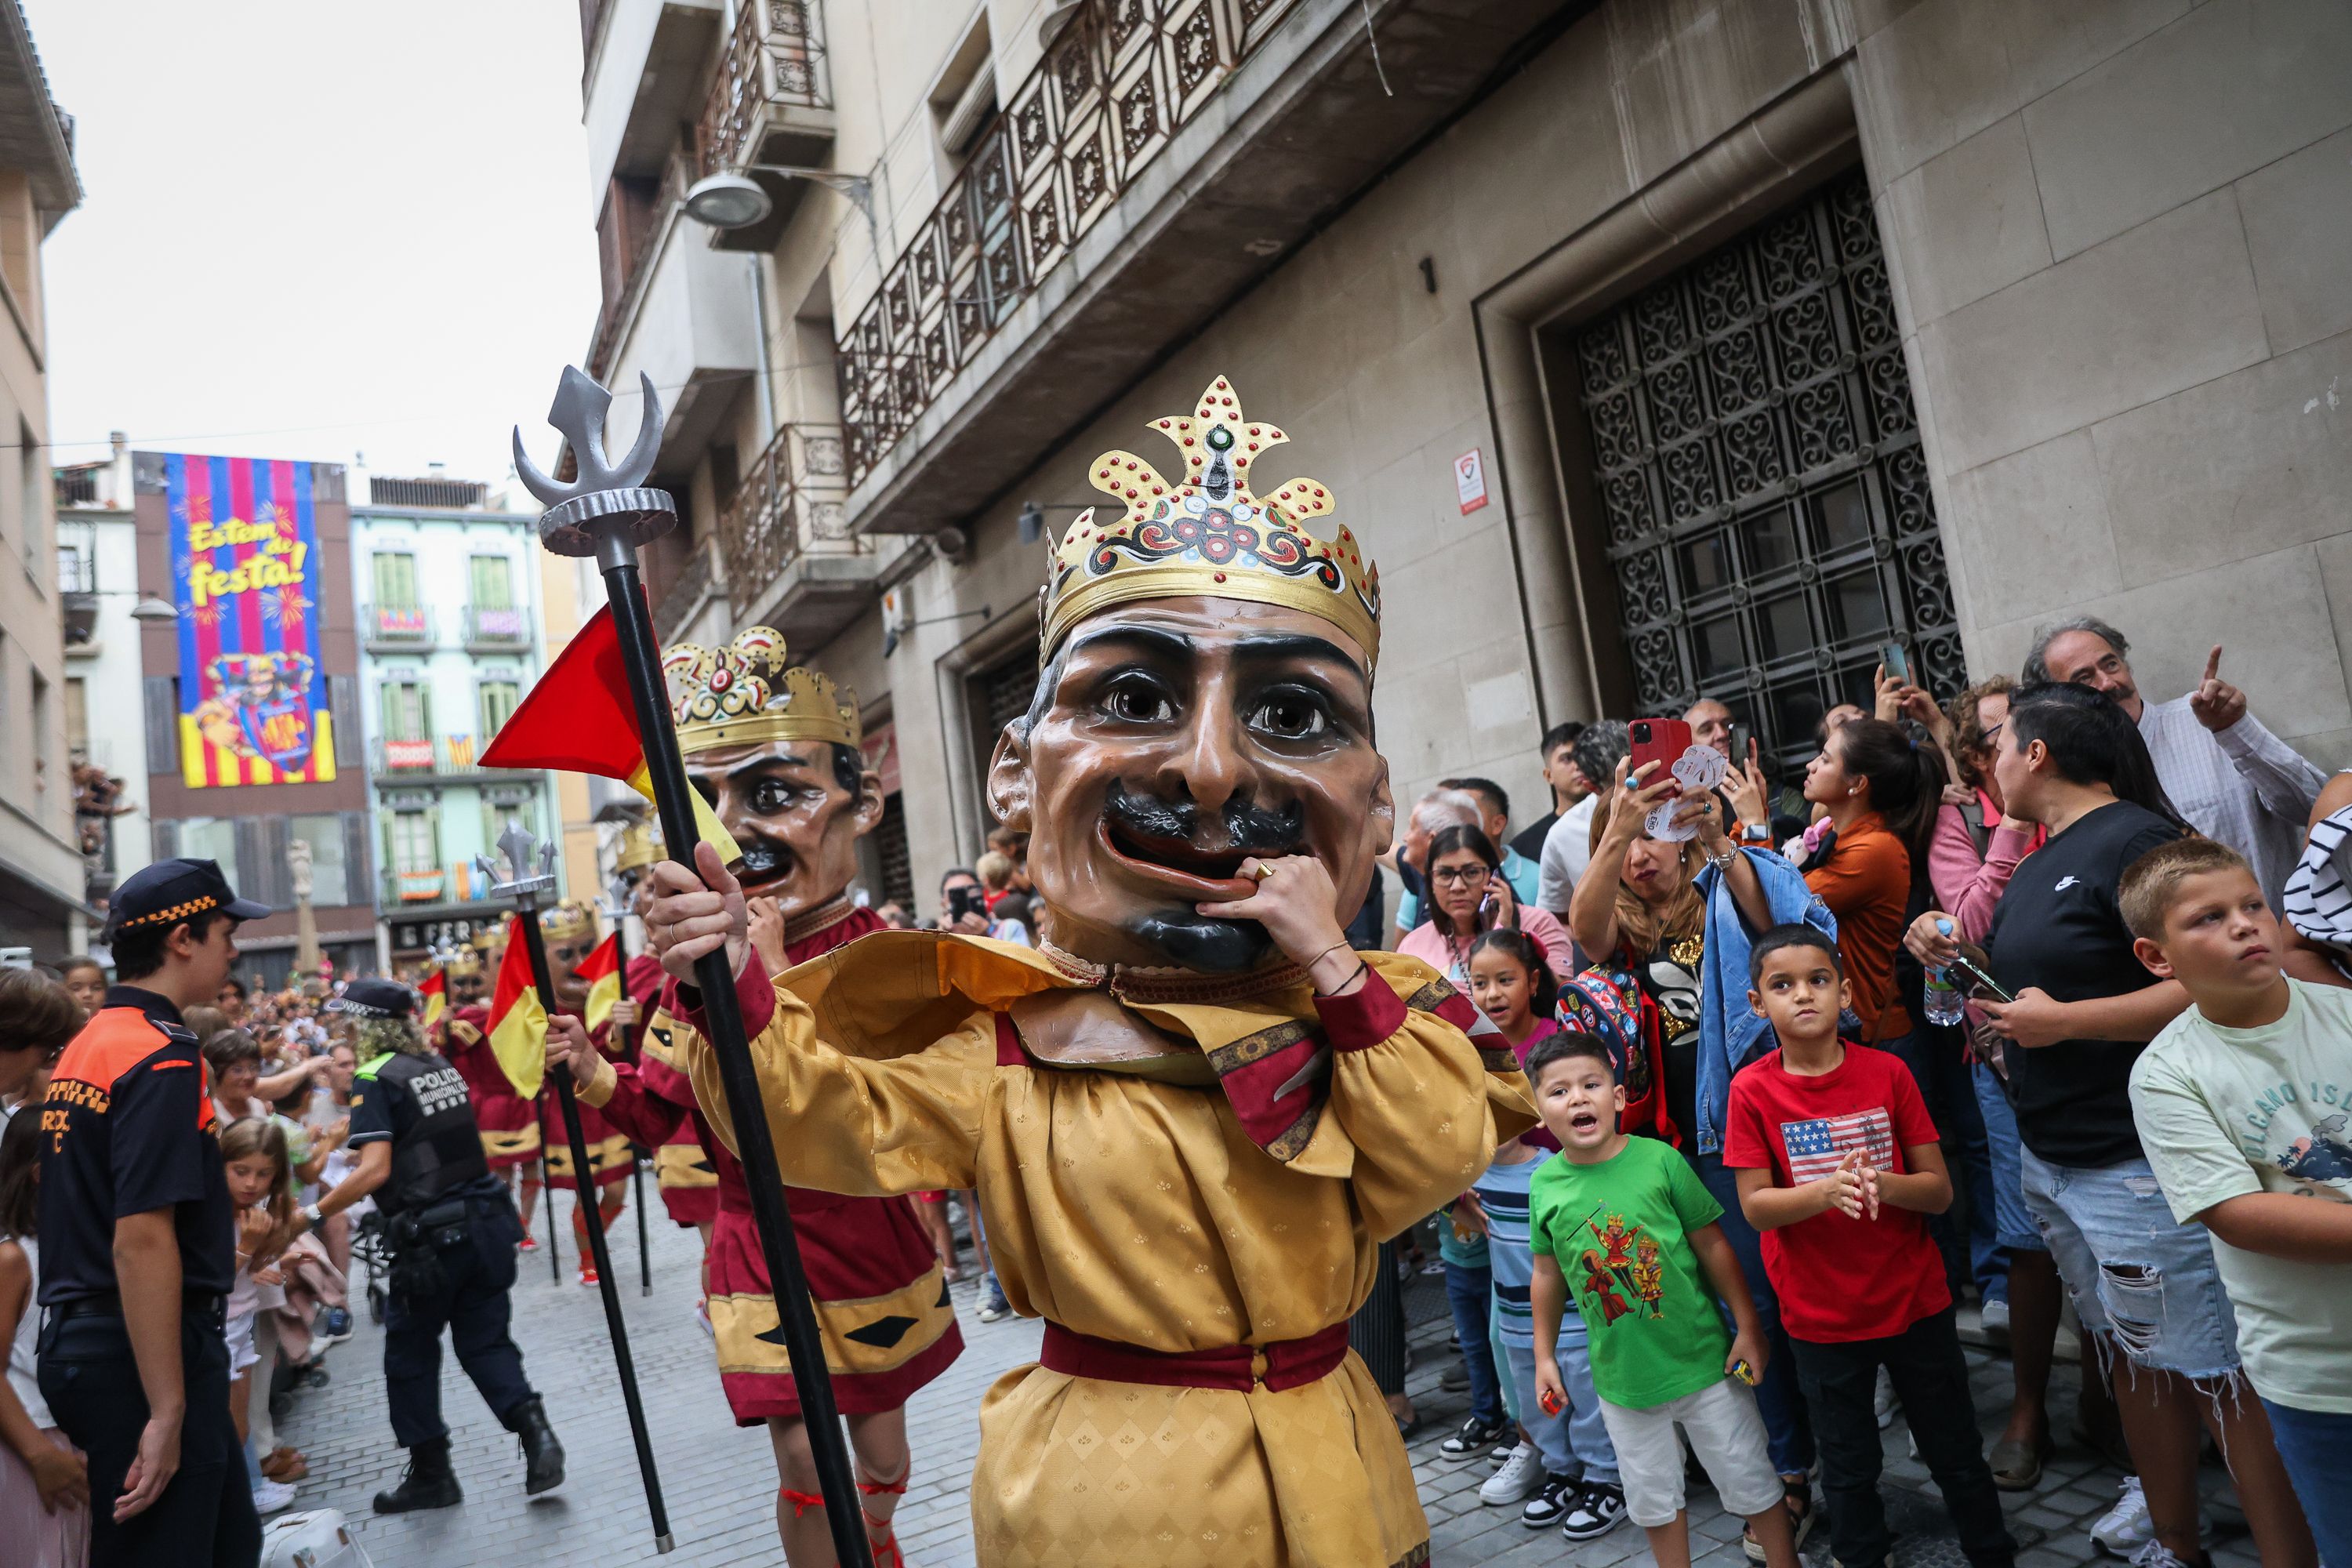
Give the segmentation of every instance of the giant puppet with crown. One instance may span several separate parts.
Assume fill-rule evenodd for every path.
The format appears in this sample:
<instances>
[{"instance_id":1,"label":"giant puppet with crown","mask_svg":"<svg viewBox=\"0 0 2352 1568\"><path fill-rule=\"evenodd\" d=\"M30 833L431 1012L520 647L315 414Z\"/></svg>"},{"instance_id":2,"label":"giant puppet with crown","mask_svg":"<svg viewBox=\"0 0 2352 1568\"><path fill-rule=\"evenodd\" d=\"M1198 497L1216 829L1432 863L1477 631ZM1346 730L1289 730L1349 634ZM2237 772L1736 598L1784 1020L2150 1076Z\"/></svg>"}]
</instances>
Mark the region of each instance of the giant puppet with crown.
<instances>
[{"instance_id":1,"label":"giant puppet with crown","mask_svg":"<svg viewBox=\"0 0 2352 1568\"><path fill-rule=\"evenodd\" d=\"M1393 953L1351 952L1341 922L1360 907L1394 818L1386 765L1374 745L1371 692L1381 626L1377 574L1345 527L1327 542L1303 527L1336 504L1313 480L1254 492L1250 471L1284 432L1247 416L1222 378L1186 414L1156 422L1185 460L1178 479L1124 452L1097 460L1092 478L1126 504L1114 521L1081 517L1055 549L1042 603L1039 690L996 743L987 790L998 817L1031 836L1028 868L1043 904L1039 949L941 932L880 932L772 977L752 957L743 893L706 850L699 877L666 862L648 921L686 1025L698 1018L692 960L727 945L785 1180L846 1194L977 1187L996 1274L1019 1313L1045 1320L1041 1362L1000 1379L985 1399L972 1496L978 1559L993 1568L1215 1563L1221 1568L1374 1568L1426 1562L1429 1533L1398 1431L1346 1332L1373 1283L1378 1245L1462 1192L1486 1166L1496 1142L1533 1124L1525 1085L1498 1034L1427 965ZM721 1138L731 1138L712 1051L688 1030L675 1055Z\"/></svg>"},{"instance_id":2,"label":"giant puppet with crown","mask_svg":"<svg viewBox=\"0 0 2352 1568\"><path fill-rule=\"evenodd\" d=\"M792 663L781 634L763 626L745 630L727 647L673 647L665 657L678 743L689 778L738 851L738 887L748 904L752 973L782 973L883 928L881 919L848 896L857 871L856 840L878 825L884 806L879 777L865 765L856 705L818 670ZM690 1081L683 1065L702 1042L665 1007L654 1010L637 1062L578 1059L579 1099L662 1157L665 1198L676 1216L691 1210L673 1190L688 1143L712 1175L716 1199L706 1261L706 1309L725 1394L738 1424L773 1429L781 1478L779 1527L791 1563L833 1560L791 1366L740 1163L713 1129L719 1086ZM837 1405L848 1421L866 1523L877 1563L895 1562L891 1520L911 1469L902 1406L959 1356L962 1343L939 1260L908 1205L898 1197L793 1186L785 1194L814 1303Z\"/></svg>"}]
</instances>

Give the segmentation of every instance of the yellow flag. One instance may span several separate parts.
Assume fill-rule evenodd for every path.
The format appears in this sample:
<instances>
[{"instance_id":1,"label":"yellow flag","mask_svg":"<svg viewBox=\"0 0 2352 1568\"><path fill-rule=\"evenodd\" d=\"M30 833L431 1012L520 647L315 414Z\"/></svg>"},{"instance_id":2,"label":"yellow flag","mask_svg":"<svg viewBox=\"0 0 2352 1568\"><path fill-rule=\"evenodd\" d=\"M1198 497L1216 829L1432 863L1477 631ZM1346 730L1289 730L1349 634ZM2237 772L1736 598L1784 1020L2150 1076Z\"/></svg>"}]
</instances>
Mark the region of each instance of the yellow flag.
<instances>
[{"instance_id":1,"label":"yellow flag","mask_svg":"<svg viewBox=\"0 0 2352 1568\"><path fill-rule=\"evenodd\" d=\"M544 1078L547 1014L533 984L526 936L519 924L523 917L516 914L491 1003L488 1032L496 1059L520 1096L536 1098Z\"/></svg>"}]
</instances>

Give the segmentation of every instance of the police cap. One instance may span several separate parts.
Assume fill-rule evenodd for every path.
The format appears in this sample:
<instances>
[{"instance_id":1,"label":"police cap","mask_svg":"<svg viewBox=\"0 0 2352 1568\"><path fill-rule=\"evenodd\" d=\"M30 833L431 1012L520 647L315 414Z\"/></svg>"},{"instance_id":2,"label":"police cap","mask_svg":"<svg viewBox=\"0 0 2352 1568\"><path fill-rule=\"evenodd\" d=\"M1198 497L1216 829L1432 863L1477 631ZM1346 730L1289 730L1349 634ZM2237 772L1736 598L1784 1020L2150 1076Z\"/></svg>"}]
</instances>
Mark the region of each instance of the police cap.
<instances>
[{"instance_id":1,"label":"police cap","mask_svg":"<svg viewBox=\"0 0 2352 1568\"><path fill-rule=\"evenodd\" d=\"M126 932L169 929L215 910L224 910L238 921L263 919L273 911L266 905L237 898L215 859L173 858L153 862L123 880L112 893L109 938Z\"/></svg>"},{"instance_id":2,"label":"police cap","mask_svg":"<svg viewBox=\"0 0 2352 1568\"><path fill-rule=\"evenodd\" d=\"M396 981L364 977L348 982L341 994L327 1002L327 1010L359 1018L406 1018L414 1012L415 995L409 987Z\"/></svg>"}]
</instances>

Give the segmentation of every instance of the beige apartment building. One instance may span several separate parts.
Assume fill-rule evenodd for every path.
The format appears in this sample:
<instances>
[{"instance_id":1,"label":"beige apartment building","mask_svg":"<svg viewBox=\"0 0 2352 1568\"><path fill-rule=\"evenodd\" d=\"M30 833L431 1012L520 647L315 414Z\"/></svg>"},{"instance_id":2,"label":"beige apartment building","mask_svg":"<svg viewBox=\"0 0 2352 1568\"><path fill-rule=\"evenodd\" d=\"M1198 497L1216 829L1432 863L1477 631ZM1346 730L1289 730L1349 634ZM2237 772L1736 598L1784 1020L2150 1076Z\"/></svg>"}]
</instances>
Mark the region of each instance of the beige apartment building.
<instances>
[{"instance_id":1,"label":"beige apartment building","mask_svg":"<svg viewBox=\"0 0 2352 1568\"><path fill-rule=\"evenodd\" d=\"M977 854L988 826L978 775L1002 721L1029 700L1045 545L1021 538L1032 502L1053 534L1092 502L1090 459L1112 447L1170 461L1150 425L1220 375L1292 438L1272 479L1313 475L1381 566L1388 604L1377 717L1401 797L1451 773L1489 773L1538 816L1537 737L1559 720L1676 710L1701 693L1727 700L1785 764L1802 762L1824 706L1864 690L1885 642L1906 642L1937 689L2018 664L2037 623L2089 610L2123 626L2151 699L2186 690L2215 642L2263 721L2327 766L2352 762L2352 10L2337 0L584 0L586 125L606 285L590 367L616 388L650 374L669 407L661 473L690 521L651 569L662 629L706 639L764 620L858 692L896 795L868 880L928 910L938 873ZM737 201L722 229L684 210L696 182L736 173L766 198Z\"/></svg>"},{"instance_id":2,"label":"beige apartment building","mask_svg":"<svg viewBox=\"0 0 2352 1568\"><path fill-rule=\"evenodd\" d=\"M64 619L57 563L55 510L47 457L47 342L41 247L48 233L82 198L73 158L71 120L54 103L20 6L0 3L0 299L6 319L0 326L0 948L28 947L41 960L82 949L89 936L84 862L77 832L74 781L68 759Z\"/></svg>"}]
</instances>

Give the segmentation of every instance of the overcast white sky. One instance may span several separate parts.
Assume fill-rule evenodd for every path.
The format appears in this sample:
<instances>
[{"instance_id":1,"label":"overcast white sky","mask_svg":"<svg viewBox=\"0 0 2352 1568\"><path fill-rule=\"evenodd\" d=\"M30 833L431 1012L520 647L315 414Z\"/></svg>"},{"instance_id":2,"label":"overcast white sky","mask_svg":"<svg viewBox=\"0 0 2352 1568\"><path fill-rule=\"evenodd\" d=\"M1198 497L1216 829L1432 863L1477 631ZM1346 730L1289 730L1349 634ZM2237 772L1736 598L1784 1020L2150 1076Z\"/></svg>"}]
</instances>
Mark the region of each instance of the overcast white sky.
<instances>
[{"instance_id":1,"label":"overcast white sky","mask_svg":"<svg viewBox=\"0 0 2352 1568\"><path fill-rule=\"evenodd\" d=\"M54 462L101 455L109 430L123 429L136 447L349 462L361 451L375 473L418 473L438 459L456 476L504 481L513 423L545 460L555 442L542 423L562 364L583 357L598 302L595 241L586 198L578 0L21 0L55 97L75 118L84 201L45 246Z\"/></svg>"}]
</instances>

